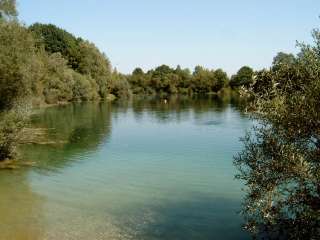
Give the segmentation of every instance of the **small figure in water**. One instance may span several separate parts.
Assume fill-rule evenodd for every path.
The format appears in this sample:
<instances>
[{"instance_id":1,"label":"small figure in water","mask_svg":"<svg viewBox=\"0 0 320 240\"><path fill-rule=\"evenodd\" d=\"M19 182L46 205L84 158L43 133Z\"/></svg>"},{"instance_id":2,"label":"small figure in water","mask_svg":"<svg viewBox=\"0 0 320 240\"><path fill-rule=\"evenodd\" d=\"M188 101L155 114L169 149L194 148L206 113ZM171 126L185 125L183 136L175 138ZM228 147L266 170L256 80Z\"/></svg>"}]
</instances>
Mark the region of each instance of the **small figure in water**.
<instances>
[{"instance_id":1,"label":"small figure in water","mask_svg":"<svg viewBox=\"0 0 320 240\"><path fill-rule=\"evenodd\" d=\"M164 99L164 103L167 104L167 99Z\"/></svg>"}]
</instances>

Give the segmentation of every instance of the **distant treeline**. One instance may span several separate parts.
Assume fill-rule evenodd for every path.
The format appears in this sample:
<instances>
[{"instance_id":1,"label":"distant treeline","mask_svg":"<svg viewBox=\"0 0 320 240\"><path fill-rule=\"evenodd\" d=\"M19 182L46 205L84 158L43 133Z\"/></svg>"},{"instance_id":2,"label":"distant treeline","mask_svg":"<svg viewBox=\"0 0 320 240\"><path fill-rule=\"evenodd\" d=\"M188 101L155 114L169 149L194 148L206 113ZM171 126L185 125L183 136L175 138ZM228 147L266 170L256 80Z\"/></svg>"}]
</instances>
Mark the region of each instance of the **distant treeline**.
<instances>
[{"instance_id":1,"label":"distant treeline","mask_svg":"<svg viewBox=\"0 0 320 240\"><path fill-rule=\"evenodd\" d=\"M136 68L128 78L133 94L186 94L190 95L195 94L201 94L216 93L227 87L235 88L237 87L249 85L253 80L253 70L249 67L246 66L241 68L236 75L232 76L230 81L227 75L222 69L212 70L207 69L200 66L195 67L194 71L192 72L188 69L183 69L179 66L174 69L165 65L163 65L144 73L141 68Z\"/></svg>"}]
</instances>

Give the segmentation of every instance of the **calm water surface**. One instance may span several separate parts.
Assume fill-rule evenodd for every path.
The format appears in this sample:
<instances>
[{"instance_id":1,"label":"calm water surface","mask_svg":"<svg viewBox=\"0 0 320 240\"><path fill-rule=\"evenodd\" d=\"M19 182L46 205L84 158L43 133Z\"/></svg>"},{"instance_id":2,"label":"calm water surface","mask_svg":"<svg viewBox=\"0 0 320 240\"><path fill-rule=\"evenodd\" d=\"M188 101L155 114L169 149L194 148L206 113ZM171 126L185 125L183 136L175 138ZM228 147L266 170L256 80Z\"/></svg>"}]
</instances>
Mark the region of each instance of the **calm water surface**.
<instances>
[{"instance_id":1,"label":"calm water surface","mask_svg":"<svg viewBox=\"0 0 320 240\"><path fill-rule=\"evenodd\" d=\"M251 125L250 120L238 110L236 105L226 101L214 99L182 100L174 99L165 104L159 100L136 100L130 103L95 103L77 104L44 109L33 116L33 128L48 128L48 145L28 145L22 147L25 159L36 162L36 167L22 170L0 172L0 240L44 239L189 239L248 239L248 235L240 229L242 221L238 214L243 193L241 183L234 179L236 171L232 164L232 158L242 147L239 139Z\"/></svg>"}]
</instances>

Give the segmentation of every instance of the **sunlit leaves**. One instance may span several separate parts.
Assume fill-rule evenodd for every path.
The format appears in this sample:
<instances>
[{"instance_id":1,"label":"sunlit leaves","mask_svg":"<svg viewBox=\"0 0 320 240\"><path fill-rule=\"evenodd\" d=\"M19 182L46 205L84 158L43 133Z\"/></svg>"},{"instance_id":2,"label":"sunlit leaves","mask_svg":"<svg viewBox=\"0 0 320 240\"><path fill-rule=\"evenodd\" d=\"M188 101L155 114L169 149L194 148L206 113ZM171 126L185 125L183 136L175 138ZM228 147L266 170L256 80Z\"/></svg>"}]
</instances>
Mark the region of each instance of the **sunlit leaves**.
<instances>
[{"instance_id":1,"label":"sunlit leaves","mask_svg":"<svg viewBox=\"0 0 320 240\"><path fill-rule=\"evenodd\" d=\"M319 50L320 36L316 30L313 35L315 39L315 45L300 44L301 50L297 57L285 54L278 54L274 61L274 66L269 70L264 70L256 74L254 82L246 92L254 98L254 103L252 107L255 111L253 115L258 121L259 125L243 140L245 148L235 159L235 163L239 170L238 178L242 179L247 184L247 195L244 202L243 213L247 221L247 229L257 236L267 239L318 239L320 235L320 131L320 113L319 109L320 99L320 54Z\"/></svg>"}]
</instances>

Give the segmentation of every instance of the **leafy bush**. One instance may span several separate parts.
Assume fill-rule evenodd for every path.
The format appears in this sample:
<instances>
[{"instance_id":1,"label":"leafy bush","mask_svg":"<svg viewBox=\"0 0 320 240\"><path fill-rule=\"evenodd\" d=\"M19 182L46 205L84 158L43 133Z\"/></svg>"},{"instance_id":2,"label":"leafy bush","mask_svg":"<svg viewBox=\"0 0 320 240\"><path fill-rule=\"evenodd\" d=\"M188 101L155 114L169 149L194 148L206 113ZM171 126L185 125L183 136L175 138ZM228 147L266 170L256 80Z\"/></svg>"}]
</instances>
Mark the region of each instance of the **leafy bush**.
<instances>
[{"instance_id":1,"label":"leafy bush","mask_svg":"<svg viewBox=\"0 0 320 240\"><path fill-rule=\"evenodd\" d=\"M44 84L44 88L43 92L46 102L51 104L61 102L68 101L72 100L73 96L72 88L74 84L73 77L73 70L67 67L67 61L58 53L49 56L46 60L46 68L47 72L43 80Z\"/></svg>"},{"instance_id":2,"label":"leafy bush","mask_svg":"<svg viewBox=\"0 0 320 240\"><path fill-rule=\"evenodd\" d=\"M238 177L244 181L248 187L243 210L247 223L246 227L255 235L266 239L320 239L320 233L320 137L320 113L319 109L320 97L320 32L315 30L314 35L315 45L300 44L301 49L296 58L289 57L289 61L275 61L270 70L265 70L257 74L255 82L249 92L255 99L253 107L256 111L255 116L259 123L252 133L244 138L245 149L235 158L235 163L239 170Z\"/></svg>"},{"instance_id":3,"label":"leafy bush","mask_svg":"<svg viewBox=\"0 0 320 240\"><path fill-rule=\"evenodd\" d=\"M104 54L103 54L96 48L94 44L90 43L87 41L82 41L79 43L80 59L79 67L78 69L79 73L86 75L90 75L96 82L98 86L98 93L101 98L106 98L108 91L108 83L111 79L111 66L109 61Z\"/></svg>"},{"instance_id":4,"label":"leafy bush","mask_svg":"<svg viewBox=\"0 0 320 240\"><path fill-rule=\"evenodd\" d=\"M17 157L17 153L16 148L18 144L21 131L25 125L27 121L29 115L27 110L22 108L17 108L7 111L1 112L0 117L0 161L8 159L13 159Z\"/></svg>"},{"instance_id":5,"label":"leafy bush","mask_svg":"<svg viewBox=\"0 0 320 240\"><path fill-rule=\"evenodd\" d=\"M31 93L32 82L38 80L36 75L38 66L38 62L36 60L36 50L34 46L34 41L32 37L26 29L15 22L10 22L0 21L0 98L0 109L9 108L18 100Z\"/></svg>"},{"instance_id":6,"label":"leafy bush","mask_svg":"<svg viewBox=\"0 0 320 240\"><path fill-rule=\"evenodd\" d=\"M73 100L80 101L78 100L84 101L88 101L95 100L99 98L98 93L98 87L95 81L89 76L85 76L80 74L76 72L73 72L73 78L74 82L73 89Z\"/></svg>"},{"instance_id":7,"label":"leafy bush","mask_svg":"<svg viewBox=\"0 0 320 240\"><path fill-rule=\"evenodd\" d=\"M121 74L120 74L116 71L115 70L112 74L112 77L109 86L109 92L115 96L119 98L127 98L131 96L130 86L125 76Z\"/></svg>"}]
</instances>

